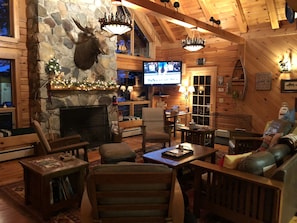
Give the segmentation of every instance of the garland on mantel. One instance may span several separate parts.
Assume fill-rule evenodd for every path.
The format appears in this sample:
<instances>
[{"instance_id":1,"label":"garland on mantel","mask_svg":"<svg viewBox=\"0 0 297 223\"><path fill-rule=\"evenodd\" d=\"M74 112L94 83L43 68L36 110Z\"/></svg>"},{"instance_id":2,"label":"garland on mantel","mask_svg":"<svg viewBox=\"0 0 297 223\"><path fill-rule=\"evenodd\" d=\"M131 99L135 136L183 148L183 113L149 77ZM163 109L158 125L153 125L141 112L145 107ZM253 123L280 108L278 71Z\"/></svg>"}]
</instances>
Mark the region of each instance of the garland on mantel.
<instances>
[{"instance_id":1,"label":"garland on mantel","mask_svg":"<svg viewBox=\"0 0 297 223\"><path fill-rule=\"evenodd\" d=\"M114 90L117 88L117 84L114 80L106 81L99 80L91 82L87 80L79 81L78 82L76 78L65 79L64 74L64 72L61 72L62 67L61 66L58 59L54 57L53 56L46 64L45 70L48 75L49 73L49 84L50 90L78 90L82 91L101 90Z\"/></svg>"},{"instance_id":2,"label":"garland on mantel","mask_svg":"<svg viewBox=\"0 0 297 223\"><path fill-rule=\"evenodd\" d=\"M112 80L110 81L103 81L99 80L92 82L90 82L86 80L82 81L78 81L75 79L74 78L70 79L64 79L54 78L54 79L50 81L50 89L53 90L79 90L83 91L100 90L114 90L118 87L117 86L116 82Z\"/></svg>"}]
</instances>

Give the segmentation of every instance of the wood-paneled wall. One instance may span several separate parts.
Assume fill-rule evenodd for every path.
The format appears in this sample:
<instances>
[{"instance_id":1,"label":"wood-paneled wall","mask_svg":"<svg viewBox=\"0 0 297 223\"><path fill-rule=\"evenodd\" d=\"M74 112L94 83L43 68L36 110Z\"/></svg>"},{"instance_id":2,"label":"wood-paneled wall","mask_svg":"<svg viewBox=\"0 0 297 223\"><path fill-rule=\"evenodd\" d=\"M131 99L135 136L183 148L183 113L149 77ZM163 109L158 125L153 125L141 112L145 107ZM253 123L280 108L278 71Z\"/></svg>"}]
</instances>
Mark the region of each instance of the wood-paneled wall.
<instances>
[{"instance_id":1,"label":"wood-paneled wall","mask_svg":"<svg viewBox=\"0 0 297 223\"><path fill-rule=\"evenodd\" d=\"M222 42L219 44L206 45L206 48L196 53L188 53L180 49L158 49L157 55L161 55L161 59L174 59L181 58L187 65L187 67L197 66L196 62L198 58L202 57L206 58L206 64L203 66L218 66L218 75L224 76L224 92L217 92L217 97L216 112L223 114L245 114L252 116L252 121L251 131L262 132L267 121L278 118L278 114L282 101L288 102L290 108L295 108L295 103L296 93L280 93L280 79L297 78L297 33L288 35L284 31L284 35L278 35L271 37L263 36L262 32L253 33L252 38L247 37L246 45L243 49L237 45L226 42ZM231 95L226 93L226 85L230 80L235 63L238 58L242 60L247 76L247 91L244 100L233 99ZM271 90L263 91L256 90L256 73L270 72L272 75L272 81ZM283 74L279 72L278 62L288 53L292 56L292 72L289 74ZM179 101L172 101L173 105ZM243 128L243 126L238 126L238 128ZM219 126L218 122L215 126Z\"/></svg>"}]
</instances>

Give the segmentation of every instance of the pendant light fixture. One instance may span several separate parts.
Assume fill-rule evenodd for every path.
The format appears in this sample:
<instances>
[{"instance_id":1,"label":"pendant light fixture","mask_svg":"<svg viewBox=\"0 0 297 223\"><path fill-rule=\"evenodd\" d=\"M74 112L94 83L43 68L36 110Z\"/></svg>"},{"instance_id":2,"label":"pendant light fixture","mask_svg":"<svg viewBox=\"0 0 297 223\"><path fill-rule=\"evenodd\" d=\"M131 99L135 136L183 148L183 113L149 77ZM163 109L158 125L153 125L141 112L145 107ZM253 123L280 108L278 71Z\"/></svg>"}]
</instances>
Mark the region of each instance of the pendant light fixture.
<instances>
[{"instance_id":1,"label":"pendant light fixture","mask_svg":"<svg viewBox=\"0 0 297 223\"><path fill-rule=\"evenodd\" d=\"M121 35L131 30L132 30L132 18L131 20L129 13L125 11L127 10L121 5L121 1L115 0L113 0L111 4L117 7L117 12L115 13L108 13L110 14L105 13L104 17L99 19L100 24L102 29L112 34L117 35Z\"/></svg>"}]
</instances>

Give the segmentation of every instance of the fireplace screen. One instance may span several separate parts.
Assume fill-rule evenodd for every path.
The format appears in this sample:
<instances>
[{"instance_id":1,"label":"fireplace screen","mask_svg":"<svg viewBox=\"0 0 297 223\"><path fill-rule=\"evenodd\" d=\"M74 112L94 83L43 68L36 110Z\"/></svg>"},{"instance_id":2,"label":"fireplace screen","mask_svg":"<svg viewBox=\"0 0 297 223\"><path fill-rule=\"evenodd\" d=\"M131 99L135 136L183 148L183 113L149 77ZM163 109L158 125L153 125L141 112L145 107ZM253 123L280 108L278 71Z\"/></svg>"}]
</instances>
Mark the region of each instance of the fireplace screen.
<instances>
[{"instance_id":1,"label":"fireplace screen","mask_svg":"<svg viewBox=\"0 0 297 223\"><path fill-rule=\"evenodd\" d=\"M82 140L90 142L90 148L93 148L102 144L110 142L111 134L109 125L108 114L106 105L99 105L97 106L77 106L64 108L60 108L60 131L62 137L68 136L76 134L81 134Z\"/></svg>"}]
</instances>

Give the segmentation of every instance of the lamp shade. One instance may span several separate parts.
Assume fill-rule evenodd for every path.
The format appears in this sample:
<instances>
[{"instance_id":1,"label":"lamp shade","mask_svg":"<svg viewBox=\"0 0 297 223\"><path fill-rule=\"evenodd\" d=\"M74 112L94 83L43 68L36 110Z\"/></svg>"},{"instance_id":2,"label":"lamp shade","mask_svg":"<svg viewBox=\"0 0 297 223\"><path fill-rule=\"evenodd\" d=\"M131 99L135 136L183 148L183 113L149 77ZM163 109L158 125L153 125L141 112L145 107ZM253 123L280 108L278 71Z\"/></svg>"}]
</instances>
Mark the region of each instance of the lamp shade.
<instances>
[{"instance_id":1,"label":"lamp shade","mask_svg":"<svg viewBox=\"0 0 297 223\"><path fill-rule=\"evenodd\" d=\"M179 92L184 93L186 92L186 90L185 86L181 85L179 89Z\"/></svg>"},{"instance_id":2,"label":"lamp shade","mask_svg":"<svg viewBox=\"0 0 297 223\"><path fill-rule=\"evenodd\" d=\"M191 93L195 92L195 90L194 86L189 86L188 88L188 92Z\"/></svg>"}]
</instances>

